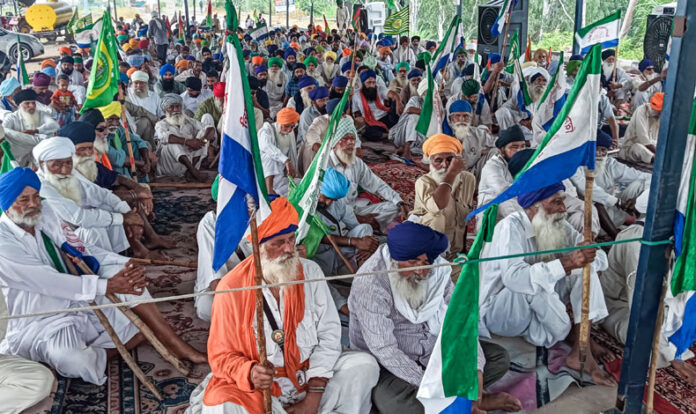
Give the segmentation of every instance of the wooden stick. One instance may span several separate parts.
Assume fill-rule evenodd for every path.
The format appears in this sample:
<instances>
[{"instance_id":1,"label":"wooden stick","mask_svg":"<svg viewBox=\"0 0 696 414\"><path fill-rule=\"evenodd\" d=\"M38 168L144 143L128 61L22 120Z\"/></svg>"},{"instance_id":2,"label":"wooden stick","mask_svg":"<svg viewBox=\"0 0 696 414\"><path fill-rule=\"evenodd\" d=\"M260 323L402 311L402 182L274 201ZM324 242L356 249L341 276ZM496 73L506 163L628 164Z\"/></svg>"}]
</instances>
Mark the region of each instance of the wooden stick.
<instances>
[{"instance_id":1,"label":"wooden stick","mask_svg":"<svg viewBox=\"0 0 696 414\"><path fill-rule=\"evenodd\" d=\"M355 269L350 262L345 256L338 246L332 236L328 234L325 235L335 250L346 266L347 266L351 273L356 273Z\"/></svg>"},{"instance_id":2,"label":"wooden stick","mask_svg":"<svg viewBox=\"0 0 696 414\"><path fill-rule=\"evenodd\" d=\"M135 164L134 155L131 140L128 123L126 117L126 108L124 103L121 112L121 120L124 126L126 140L132 176L132 179L137 182L137 172ZM123 98L126 92L119 88L119 98Z\"/></svg>"},{"instance_id":3,"label":"wooden stick","mask_svg":"<svg viewBox=\"0 0 696 414\"><path fill-rule=\"evenodd\" d=\"M198 268L197 263L189 262L183 262L163 260L152 259L140 258L131 258L130 260L137 263L149 265L160 265L171 266L184 267L194 269Z\"/></svg>"},{"instance_id":4,"label":"wooden stick","mask_svg":"<svg viewBox=\"0 0 696 414\"><path fill-rule=\"evenodd\" d=\"M509 29L510 25L509 24L511 12L507 13L505 27L505 32L503 42L501 57L501 62L504 62L507 45ZM494 113L498 109L496 106L497 93L499 88L499 83L500 75L499 73L494 81L494 85L492 98L491 103L491 112Z\"/></svg>"},{"instance_id":5,"label":"wooden stick","mask_svg":"<svg viewBox=\"0 0 696 414\"><path fill-rule=\"evenodd\" d=\"M259 352L259 363L266 366L267 360L266 341L264 323L263 300L263 294L261 289L255 289L255 302L257 329L256 339ZM255 269L255 286L261 286L263 277L260 254L258 232L256 220L256 212L253 208L249 210L250 218L250 226ZM266 388L263 392L264 404L264 412L268 414L272 414L272 404L270 390Z\"/></svg>"},{"instance_id":6,"label":"wooden stick","mask_svg":"<svg viewBox=\"0 0 696 414\"><path fill-rule=\"evenodd\" d=\"M657 365L659 357L659 347L661 336L661 331L664 315L664 300L667 292L668 284L667 278L665 278L660 299L653 341L651 355L651 359L649 368L648 385L647 400L646 402L647 414L652 414L654 411L654 396Z\"/></svg>"},{"instance_id":7,"label":"wooden stick","mask_svg":"<svg viewBox=\"0 0 696 414\"><path fill-rule=\"evenodd\" d=\"M579 338L579 353L581 380L584 373L584 367L589 347L590 326L589 315L591 265L590 262L583 267L582 292L581 318ZM585 201L584 210L584 241L588 243L592 243L592 200L594 180L594 171L585 167L585 180L586 178L584 201Z\"/></svg>"},{"instance_id":8,"label":"wooden stick","mask_svg":"<svg viewBox=\"0 0 696 414\"><path fill-rule=\"evenodd\" d=\"M616 78L616 74L618 65L618 57L619 47L619 43L617 40L617 45L615 49L615 62L613 70L612 78L609 80L612 82L614 82Z\"/></svg>"},{"instance_id":9,"label":"wooden stick","mask_svg":"<svg viewBox=\"0 0 696 414\"><path fill-rule=\"evenodd\" d=\"M165 187L174 188L183 188L204 189L208 189L212 187L212 183L177 183L155 182L151 182L147 184L151 188L167 188Z\"/></svg>"}]
</instances>

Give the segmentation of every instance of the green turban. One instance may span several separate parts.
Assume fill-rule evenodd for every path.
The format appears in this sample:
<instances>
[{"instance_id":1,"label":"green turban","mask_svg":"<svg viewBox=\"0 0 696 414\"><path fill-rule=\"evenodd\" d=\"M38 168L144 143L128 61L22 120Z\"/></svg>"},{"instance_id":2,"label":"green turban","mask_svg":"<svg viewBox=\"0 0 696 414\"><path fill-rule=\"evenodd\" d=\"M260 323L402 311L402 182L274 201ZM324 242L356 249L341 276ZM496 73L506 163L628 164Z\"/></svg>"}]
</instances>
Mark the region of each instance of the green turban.
<instances>
[{"instance_id":1,"label":"green turban","mask_svg":"<svg viewBox=\"0 0 696 414\"><path fill-rule=\"evenodd\" d=\"M362 63L369 68L374 70L377 64L377 60L372 55L368 54L366 54L364 58Z\"/></svg>"},{"instance_id":2,"label":"green turban","mask_svg":"<svg viewBox=\"0 0 696 414\"><path fill-rule=\"evenodd\" d=\"M432 57L430 53L426 51L427 52L422 52L418 55L417 59L420 60L424 61L424 62L426 65L431 61Z\"/></svg>"},{"instance_id":3,"label":"green turban","mask_svg":"<svg viewBox=\"0 0 696 414\"><path fill-rule=\"evenodd\" d=\"M311 63L316 67L318 66L318 62L316 58L313 56L309 56L305 58L303 64L304 62L305 66Z\"/></svg>"},{"instance_id":4,"label":"green turban","mask_svg":"<svg viewBox=\"0 0 696 414\"><path fill-rule=\"evenodd\" d=\"M466 96L470 96L476 94L478 94L480 90L480 83L477 81L473 79L469 79L462 82L462 93Z\"/></svg>"},{"instance_id":5,"label":"green turban","mask_svg":"<svg viewBox=\"0 0 696 414\"><path fill-rule=\"evenodd\" d=\"M280 68L284 67L283 66L283 60L278 57L273 57L268 60L268 64L269 68L274 65L278 66Z\"/></svg>"},{"instance_id":6,"label":"green turban","mask_svg":"<svg viewBox=\"0 0 696 414\"><path fill-rule=\"evenodd\" d=\"M408 73L409 70L410 72L410 66L409 62L405 61L402 61L396 65L396 72L397 72L401 69L399 68L405 67Z\"/></svg>"},{"instance_id":7,"label":"green turban","mask_svg":"<svg viewBox=\"0 0 696 414\"><path fill-rule=\"evenodd\" d=\"M128 40L128 35L119 35L115 38L117 38L117 41L122 42Z\"/></svg>"},{"instance_id":8,"label":"green turban","mask_svg":"<svg viewBox=\"0 0 696 414\"><path fill-rule=\"evenodd\" d=\"M573 76L573 73L577 67L578 67L582 64L582 60L570 60L566 65L566 72L567 76Z\"/></svg>"}]
</instances>

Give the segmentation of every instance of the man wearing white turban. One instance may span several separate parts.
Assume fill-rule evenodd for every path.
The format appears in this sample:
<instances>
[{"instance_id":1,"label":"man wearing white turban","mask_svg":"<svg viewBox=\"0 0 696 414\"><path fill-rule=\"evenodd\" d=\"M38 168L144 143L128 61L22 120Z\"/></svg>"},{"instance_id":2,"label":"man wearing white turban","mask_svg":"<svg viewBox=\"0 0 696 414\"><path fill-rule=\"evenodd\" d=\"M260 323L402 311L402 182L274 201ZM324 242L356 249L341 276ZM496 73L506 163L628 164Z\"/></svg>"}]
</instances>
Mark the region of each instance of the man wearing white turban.
<instances>
[{"instance_id":1,"label":"man wearing white turban","mask_svg":"<svg viewBox=\"0 0 696 414\"><path fill-rule=\"evenodd\" d=\"M37 109L37 93L32 89L25 89L15 94L14 101L18 106L18 110L7 115L3 121L3 127L5 131L6 138L11 145L13 154L18 163L22 166L28 166L32 162L31 153L34 146L44 139L51 136L58 130L59 126L58 122L51 117L49 113Z\"/></svg>"},{"instance_id":2,"label":"man wearing white turban","mask_svg":"<svg viewBox=\"0 0 696 414\"><path fill-rule=\"evenodd\" d=\"M135 130L138 135L153 145L154 145L154 126L163 115L160 98L158 94L149 90L149 75L143 71L137 70L131 76L131 83L129 88L126 101L126 108L135 121Z\"/></svg>"}]
</instances>

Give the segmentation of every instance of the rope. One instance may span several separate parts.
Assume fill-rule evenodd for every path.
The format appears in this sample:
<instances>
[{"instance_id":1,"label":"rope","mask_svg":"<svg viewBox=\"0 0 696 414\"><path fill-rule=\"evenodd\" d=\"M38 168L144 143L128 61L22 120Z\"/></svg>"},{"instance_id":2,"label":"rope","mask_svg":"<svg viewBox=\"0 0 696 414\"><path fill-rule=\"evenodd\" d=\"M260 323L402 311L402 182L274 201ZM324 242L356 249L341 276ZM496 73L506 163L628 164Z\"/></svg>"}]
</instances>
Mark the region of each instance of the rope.
<instances>
[{"instance_id":1,"label":"rope","mask_svg":"<svg viewBox=\"0 0 696 414\"><path fill-rule=\"evenodd\" d=\"M277 288L299 284L331 281L371 276L395 272L406 272L444 267L453 267L465 264L470 264L521 257L552 254L584 249L601 247L634 242L639 242L644 245L653 246L672 244L672 240L648 241L637 238L621 240L547 250L501 256L481 258L468 260L465 255L460 255L452 262L411 267L407 268L381 270L377 271L324 277L319 279L309 279L256 286L210 291L206 290L201 292L140 300L129 301L71 308L0 317L0 320L16 319L51 315L55 314L79 312L120 307L134 307L142 304L181 300L204 296L245 291L266 288Z\"/></svg>"}]
</instances>

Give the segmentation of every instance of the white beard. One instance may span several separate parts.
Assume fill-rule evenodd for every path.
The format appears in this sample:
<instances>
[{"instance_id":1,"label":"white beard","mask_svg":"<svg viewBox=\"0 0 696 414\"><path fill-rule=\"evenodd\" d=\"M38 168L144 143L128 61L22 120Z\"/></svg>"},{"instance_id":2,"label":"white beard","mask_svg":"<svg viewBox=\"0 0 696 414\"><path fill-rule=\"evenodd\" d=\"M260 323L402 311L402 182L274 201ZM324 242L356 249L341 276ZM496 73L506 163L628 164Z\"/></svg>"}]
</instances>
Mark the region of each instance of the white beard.
<instances>
[{"instance_id":1,"label":"white beard","mask_svg":"<svg viewBox=\"0 0 696 414\"><path fill-rule=\"evenodd\" d=\"M438 184L441 183L445 176L447 172L447 168L444 167L440 169L435 169L432 163L429 167L430 169L430 175Z\"/></svg>"},{"instance_id":2,"label":"white beard","mask_svg":"<svg viewBox=\"0 0 696 414\"><path fill-rule=\"evenodd\" d=\"M412 96L418 96L418 90L417 86L412 85L414 84L409 83L409 88L411 97Z\"/></svg>"},{"instance_id":3,"label":"white beard","mask_svg":"<svg viewBox=\"0 0 696 414\"><path fill-rule=\"evenodd\" d=\"M96 137L93 146L94 144L94 149L100 154L106 154L108 151L108 146L107 137L105 136L103 137Z\"/></svg>"},{"instance_id":4,"label":"white beard","mask_svg":"<svg viewBox=\"0 0 696 414\"><path fill-rule=\"evenodd\" d=\"M613 64L611 64L604 62L602 64L602 70L605 77L609 78L612 76L614 68L615 63Z\"/></svg>"},{"instance_id":5,"label":"white beard","mask_svg":"<svg viewBox=\"0 0 696 414\"><path fill-rule=\"evenodd\" d=\"M32 211L25 211L24 213L20 214L16 212L12 209L8 209L8 210L4 212L10 220L19 226L26 227L35 227L39 222L41 218L41 206L37 207L40 213L29 217L28 214Z\"/></svg>"},{"instance_id":6,"label":"white beard","mask_svg":"<svg viewBox=\"0 0 696 414\"><path fill-rule=\"evenodd\" d=\"M95 161L93 157L89 156L83 156L73 155L73 164L75 169L91 182L95 182L98 174L98 169Z\"/></svg>"},{"instance_id":7,"label":"white beard","mask_svg":"<svg viewBox=\"0 0 696 414\"><path fill-rule=\"evenodd\" d=\"M263 278L268 284L284 283L293 281L297 279L298 267L300 264L299 256L296 251L289 255L285 255L272 259L268 259L264 243L262 244L260 249L261 261L263 272Z\"/></svg>"},{"instance_id":8,"label":"white beard","mask_svg":"<svg viewBox=\"0 0 696 414\"><path fill-rule=\"evenodd\" d=\"M185 116L182 114L172 114L174 115L167 114L165 121L169 124L173 126L180 127L184 125L185 120Z\"/></svg>"},{"instance_id":9,"label":"white beard","mask_svg":"<svg viewBox=\"0 0 696 414\"><path fill-rule=\"evenodd\" d=\"M467 138L469 132L470 126L470 124L466 122L459 122L451 124L451 127L453 131L455 138L462 142Z\"/></svg>"},{"instance_id":10,"label":"white beard","mask_svg":"<svg viewBox=\"0 0 696 414\"><path fill-rule=\"evenodd\" d=\"M394 78L399 86L399 87L403 88L407 86L408 84L408 80L407 76L402 77L398 76Z\"/></svg>"},{"instance_id":11,"label":"white beard","mask_svg":"<svg viewBox=\"0 0 696 414\"><path fill-rule=\"evenodd\" d=\"M566 213L555 213L551 215L547 214L540 202L534 204L537 208L537 212L532 219L532 226L536 237L537 247L539 251L556 249L568 247L568 243L565 228ZM557 258L558 254L551 254L547 255L540 255L541 260L548 261Z\"/></svg>"},{"instance_id":12,"label":"white beard","mask_svg":"<svg viewBox=\"0 0 696 414\"><path fill-rule=\"evenodd\" d=\"M304 104L305 108L311 106L312 102L311 98L309 97L307 89L303 89L300 91L300 95Z\"/></svg>"},{"instance_id":13,"label":"white beard","mask_svg":"<svg viewBox=\"0 0 696 414\"><path fill-rule=\"evenodd\" d=\"M278 139L277 141L277 145L281 152L286 156L290 154L291 148L293 146L296 144L295 139L295 135L294 131L287 134L280 133L280 129L278 125L276 125L276 130Z\"/></svg>"},{"instance_id":14,"label":"white beard","mask_svg":"<svg viewBox=\"0 0 696 414\"><path fill-rule=\"evenodd\" d=\"M405 276L396 271L399 270L397 262L392 259L391 270L394 271L389 273L389 276L393 290L391 294L405 299L412 309L417 310L422 306L426 298L428 285L427 280L427 276L422 278L415 275Z\"/></svg>"},{"instance_id":15,"label":"white beard","mask_svg":"<svg viewBox=\"0 0 696 414\"><path fill-rule=\"evenodd\" d=\"M596 159L595 166L595 175L598 176L602 174L603 173L606 166L607 158L605 157L599 157Z\"/></svg>"},{"instance_id":16,"label":"white beard","mask_svg":"<svg viewBox=\"0 0 696 414\"><path fill-rule=\"evenodd\" d=\"M530 96L533 102L534 102L538 103L542 97L545 91L546 87L545 86L537 85L533 85L529 90Z\"/></svg>"},{"instance_id":17,"label":"white beard","mask_svg":"<svg viewBox=\"0 0 696 414\"><path fill-rule=\"evenodd\" d=\"M321 65L323 66L323 71L324 75L328 78L332 76L335 67L335 63L333 62L331 63L325 62Z\"/></svg>"},{"instance_id":18,"label":"white beard","mask_svg":"<svg viewBox=\"0 0 696 414\"><path fill-rule=\"evenodd\" d=\"M281 83L281 80L282 72L279 70L274 71L273 69L269 69L268 74L268 81L270 81L270 83L276 84L276 85Z\"/></svg>"},{"instance_id":19,"label":"white beard","mask_svg":"<svg viewBox=\"0 0 696 414\"><path fill-rule=\"evenodd\" d=\"M134 89L133 88L133 92L138 98L145 99L149 97L149 91L138 91Z\"/></svg>"},{"instance_id":20,"label":"white beard","mask_svg":"<svg viewBox=\"0 0 696 414\"><path fill-rule=\"evenodd\" d=\"M32 114L30 114L20 107L18 111L26 129L37 129L41 124L40 112L37 110Z\"/></svg>"},{"instance_id":21,"label":"white beard","mask_svg":"<svg viewBox=\"0 0 696 414\"><path fill-rule=\"evenodd\" d=\"M649 75L643 75L643 78L647 81L648 81L652 80L658 76L658 74L657 73L653 73Z\"/></svg>"},{"instance_id":22,"label":"white beard","mask_svg":"<svg viewBox=\"0 0 696 414\"><path fill-rule=\"evenodd\" d=\"M339 161L347 166L350 166L354 164L356 157L356 149L354 148L352 152L348 153L344 151L339 147L336 147L334 150L336 156L339 160Z\"/></svg>"},{"instance_id":23,"label":"white beard","mask_svg":"<svg viewBox=\"0 0 696 414\"><path fill-rule=\"evenodd\" d=\"M214 100L214 104L217 109L221 111L223 110L223 106L224 102L223 99L222 99L215 97Z\"/></svg>"},{"instance_id":24,"label":"white beard","mask_svg":"<svg viewBox=\"0 0 696 414\"><path fill-rule=\"evenodd\" d=\"M72 173L68 175L58 174L53 174L46 168L44 168L44 172L46 179L62 196L75 202L79 207L81 204L82 191L77 178Z\"/></svg>"}]
</instances>

